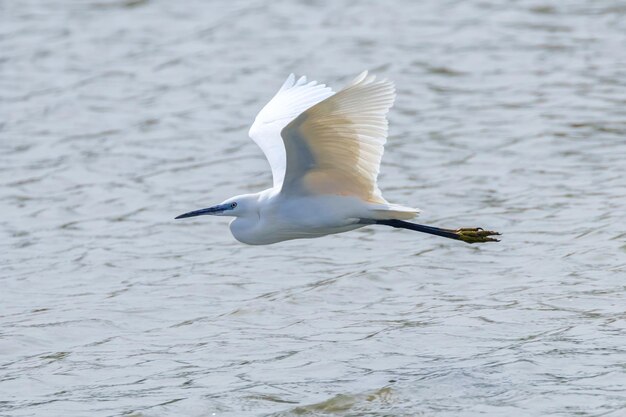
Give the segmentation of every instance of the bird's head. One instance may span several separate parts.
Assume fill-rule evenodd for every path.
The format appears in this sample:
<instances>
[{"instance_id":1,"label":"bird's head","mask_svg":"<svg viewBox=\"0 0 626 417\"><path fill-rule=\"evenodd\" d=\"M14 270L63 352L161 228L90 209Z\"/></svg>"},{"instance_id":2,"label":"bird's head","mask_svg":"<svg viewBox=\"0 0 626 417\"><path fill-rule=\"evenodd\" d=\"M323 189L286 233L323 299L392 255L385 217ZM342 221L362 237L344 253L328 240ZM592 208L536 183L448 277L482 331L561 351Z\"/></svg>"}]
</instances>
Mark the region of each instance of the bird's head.
<instances>
[{"instance_id":1,"label":"bird's head","mask_svg":"<svg viewBox=\"0 0 626 417\"><path fill-rule=\"evenodd\" d=\"M256 195L239 195L241 196L232 197L217 205L185 213L176 217L175 219L179 219L204 215L228 216L239 217L243 216L255 210L257 200Z\"/></svg>"}]
</instances>

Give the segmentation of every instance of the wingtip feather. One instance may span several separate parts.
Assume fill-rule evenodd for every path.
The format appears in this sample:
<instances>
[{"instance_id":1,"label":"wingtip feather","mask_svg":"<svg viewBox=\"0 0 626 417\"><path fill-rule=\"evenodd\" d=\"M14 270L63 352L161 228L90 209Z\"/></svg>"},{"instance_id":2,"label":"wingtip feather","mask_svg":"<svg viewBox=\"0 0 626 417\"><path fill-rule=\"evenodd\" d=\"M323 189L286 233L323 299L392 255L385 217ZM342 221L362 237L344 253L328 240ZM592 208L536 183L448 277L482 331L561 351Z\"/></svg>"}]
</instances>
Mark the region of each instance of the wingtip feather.
<instances>
[{"instance_id":1,"label":"wingtip feather","mask_svg":"<svg viewBox=\"0 0 626 417\"><path fill-rule=\"evenodd\" d=\"M294 87L293 86L295 82L295 74L291 72L281 87L279 91L283 91L292 87Z\"/></svg>"},{"instance_id":2,"label":"wingtip feather","mask_svg":"<svg viewBox=\"0 0 626 417\"><path fill-rule=\"evenodd\" d=\"M358 75L351 81L347 87L351 87L361 83L362 82L367 78L368 74L368 70L365 70Z\"/></svg>"}]
</instances>

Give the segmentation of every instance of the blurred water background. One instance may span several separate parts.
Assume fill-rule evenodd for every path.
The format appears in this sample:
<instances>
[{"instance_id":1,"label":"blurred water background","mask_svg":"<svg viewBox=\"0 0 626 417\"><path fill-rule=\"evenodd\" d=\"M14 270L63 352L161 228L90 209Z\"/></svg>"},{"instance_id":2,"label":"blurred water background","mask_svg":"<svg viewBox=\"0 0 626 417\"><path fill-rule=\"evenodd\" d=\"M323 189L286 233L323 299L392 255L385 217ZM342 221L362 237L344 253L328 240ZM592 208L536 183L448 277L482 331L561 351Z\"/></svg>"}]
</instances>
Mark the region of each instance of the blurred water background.
<instances>
[{"instance_id":1,"label":"blurred water background","mask_svg":"<svg viewBox=\"0 0 626 417\"><path fill-rule=\"evenodd\" d=\"M318 1L0 0L0 416L477 416L626 416L626 4L616 1L462 0L322 2ZM246 135L250 123L291 71L339 88L364 68L396 81L398 94L379 183L389 201L422 207L421 223L446 227L481 226L504 232L501 244L477 246L390 228L367 228L345 234L262 247L246 247L231 238L225 217L173 222L174 215L271 186L271 174L262 153Z\"/></svg>"}]
</instances>

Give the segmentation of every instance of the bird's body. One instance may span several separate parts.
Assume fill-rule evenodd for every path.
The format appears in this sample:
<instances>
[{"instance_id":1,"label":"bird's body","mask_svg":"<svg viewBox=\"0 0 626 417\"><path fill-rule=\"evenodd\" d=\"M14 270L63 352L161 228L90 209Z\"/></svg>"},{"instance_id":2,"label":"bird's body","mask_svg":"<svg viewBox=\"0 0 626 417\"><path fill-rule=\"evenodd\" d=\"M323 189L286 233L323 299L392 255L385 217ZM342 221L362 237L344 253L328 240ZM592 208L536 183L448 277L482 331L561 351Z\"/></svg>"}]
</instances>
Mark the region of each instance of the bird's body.
<instances>
[{"instance_id":1,"label":"bird's body","mask_svg":"<svg viewBox=\"0 0 626 417\"><path fill-rule=\"evenodd\" d=\"M216 206L183 214L177 218L191 217L205 214L235 216L229 227L235 239L247 244L261 245L302 238L312 238L349 231L372 224L382 224L422 231L469 242L494 241L487 236L494 233L476 229L459 229L455 231L416 225L405 221L416 216L420 210L389 203L383 198L377 184L377 178L387 136L387 113L395 98L394 84L386 80L378 81L364 72L343 89L336 93L324 85L290 75L279 91L261 111L250 129L249 135L264 152L271 166L273 177L273 187L259 193L236 196Z\"/></svg>"},{"instance_id":2,"label":"bird's body","mask_svg":"<svg viewBox=\"0 0 626 417\"><path fill-rule=\"evenodd\" d=\"M230 222L230 230L236 239L246 244L259 245L275 243L286 240L302 238L312 238L356 229L363 226L358 224L359 218L355 216L360 212L364 213L358 200L350 197L324 196L318 197L304 196L291 199L282 197L280 193L273 188L251 196L259 199L259 209L257 215L237 217Z\"/></svg>"}]
</instances>

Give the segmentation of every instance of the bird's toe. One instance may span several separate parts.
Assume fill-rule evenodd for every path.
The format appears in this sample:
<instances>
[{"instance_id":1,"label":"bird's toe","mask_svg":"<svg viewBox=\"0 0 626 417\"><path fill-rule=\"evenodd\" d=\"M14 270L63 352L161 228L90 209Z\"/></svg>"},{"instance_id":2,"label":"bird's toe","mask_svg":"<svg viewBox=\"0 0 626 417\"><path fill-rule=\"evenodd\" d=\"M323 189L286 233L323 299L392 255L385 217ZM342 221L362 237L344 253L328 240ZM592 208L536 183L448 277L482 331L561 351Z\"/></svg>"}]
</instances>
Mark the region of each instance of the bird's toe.
<instances>
[{"instance_id":1,"label":"bird's toe","mask_svg":"<svg viewBox=\"0 0 626 417\"><path fill-rule=\"evenodd\" d=\"M455 231L455 234L460 238L458 239L470 244L475 243L494 242L498 242L501 240L491 237L501 235L500 233L493 231L485 230L482 228L460 228Z\"/></svg>"}]
</instances>

